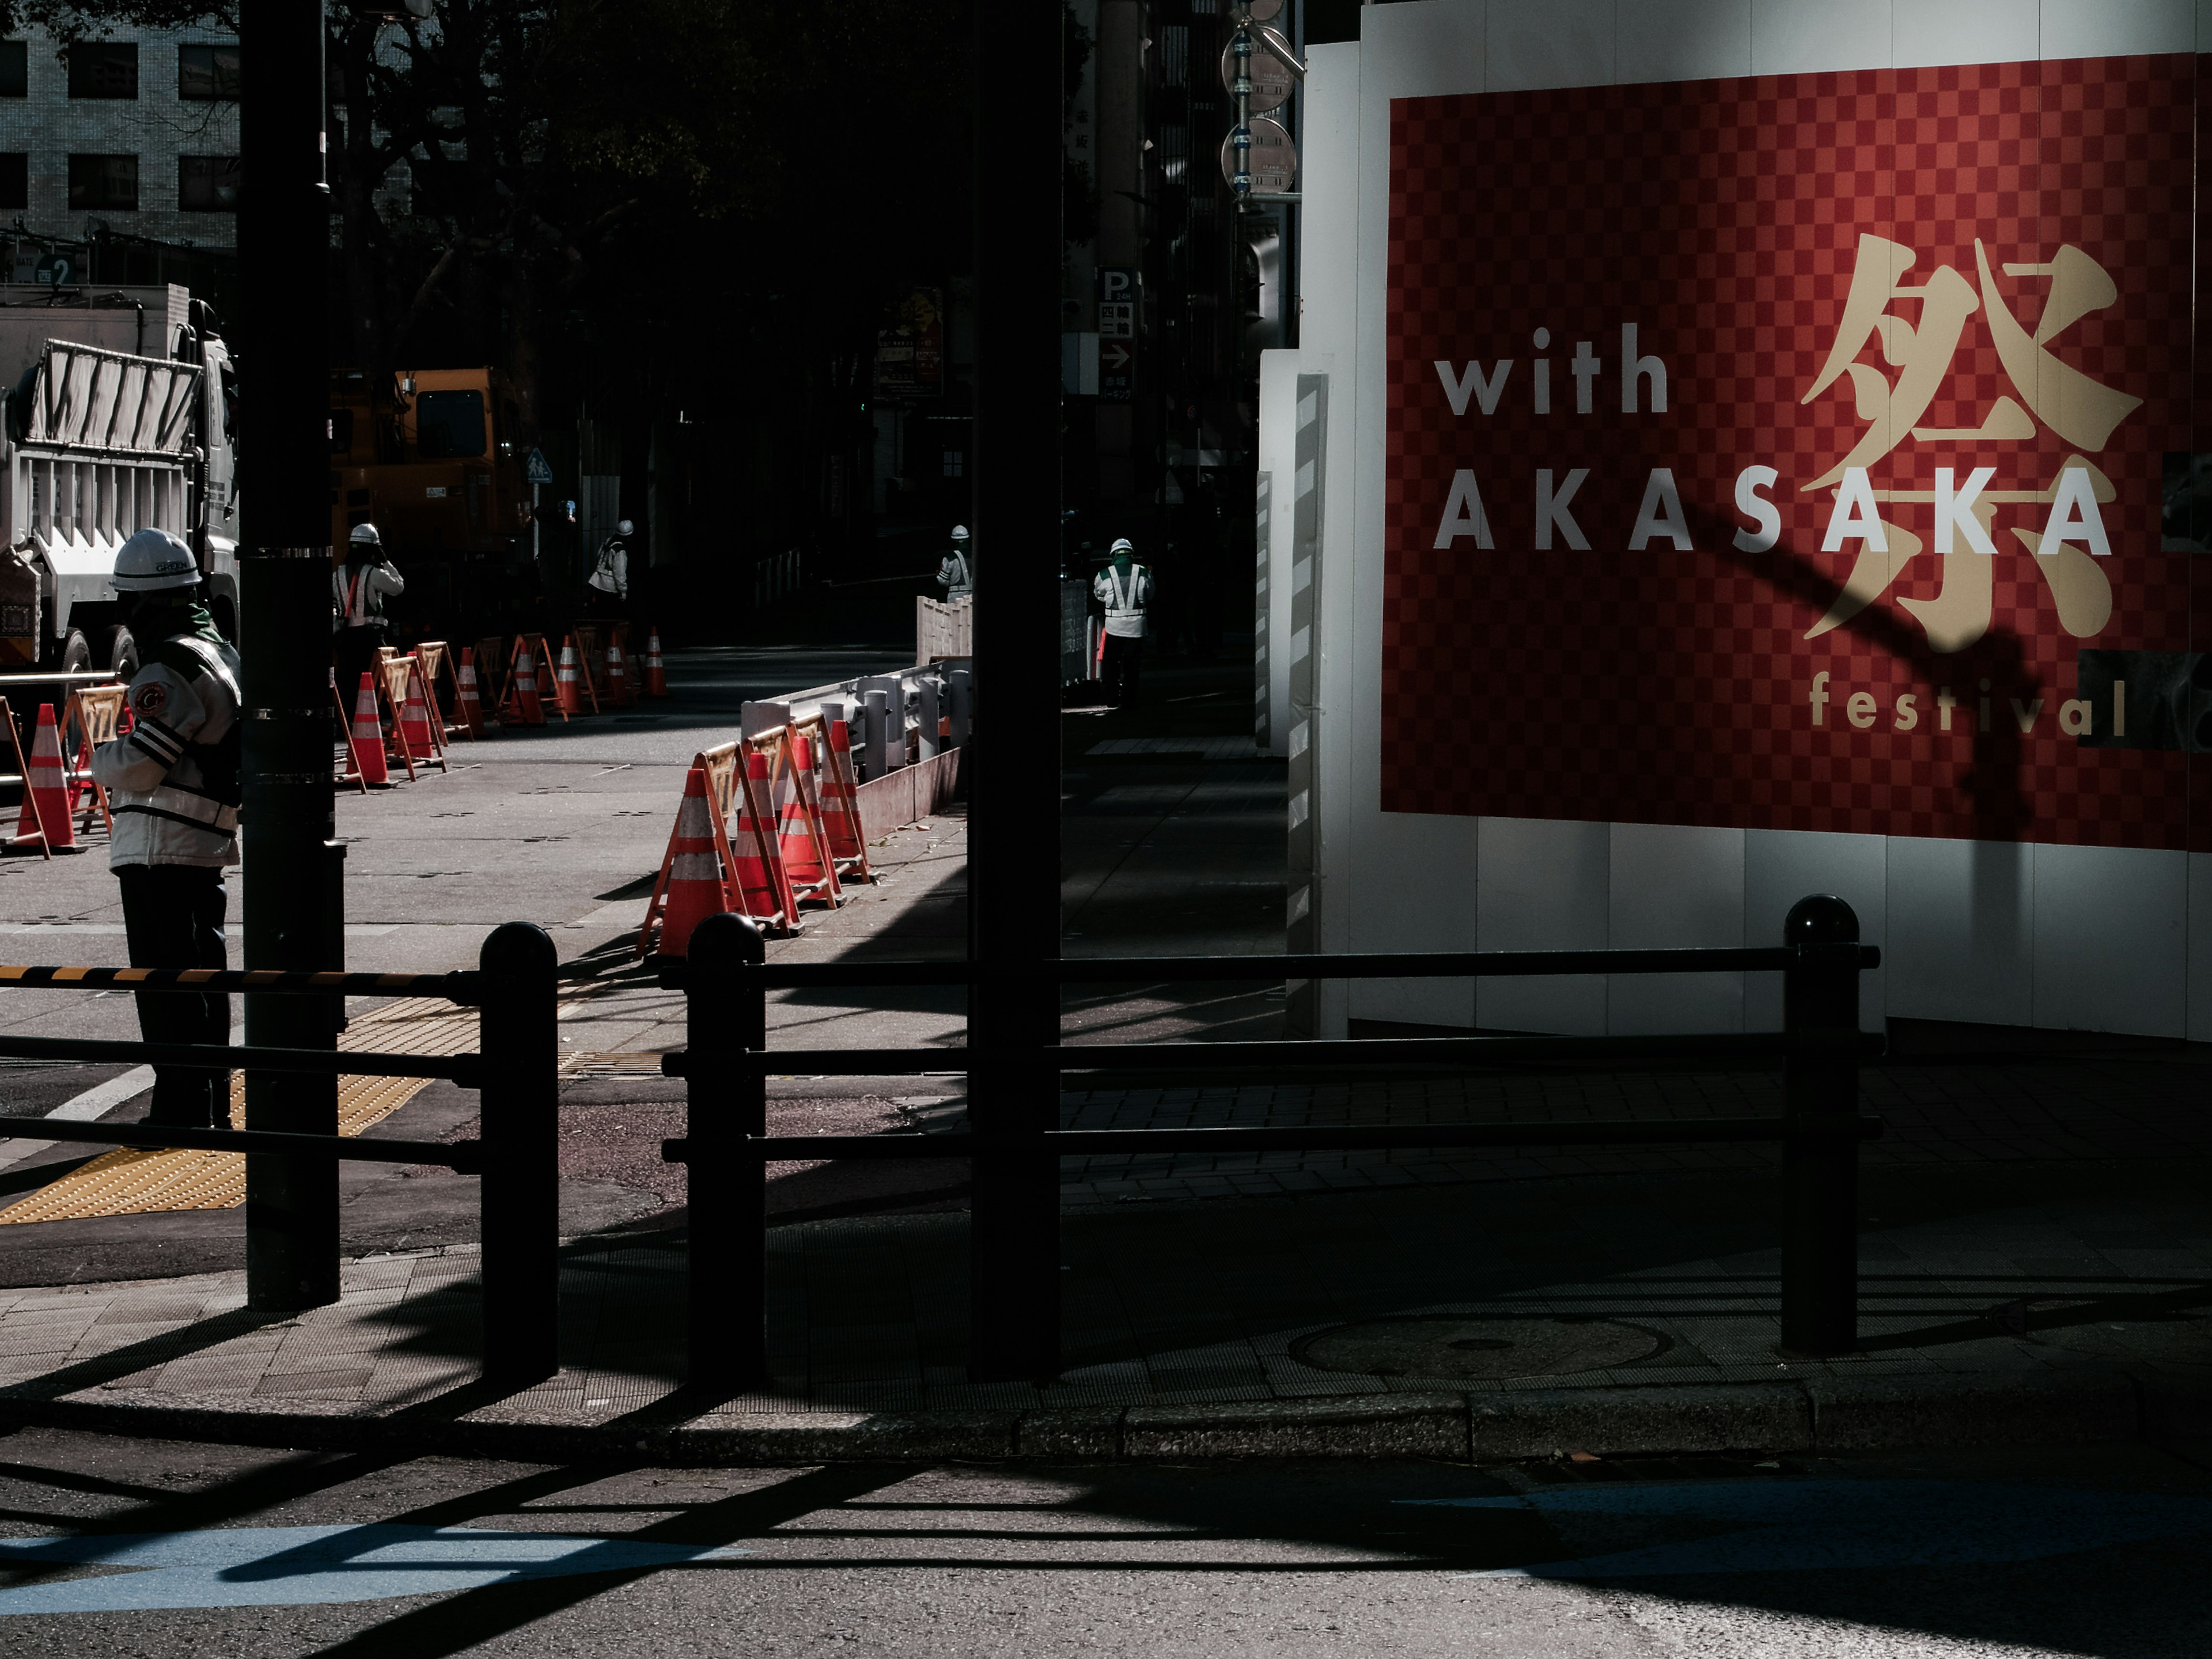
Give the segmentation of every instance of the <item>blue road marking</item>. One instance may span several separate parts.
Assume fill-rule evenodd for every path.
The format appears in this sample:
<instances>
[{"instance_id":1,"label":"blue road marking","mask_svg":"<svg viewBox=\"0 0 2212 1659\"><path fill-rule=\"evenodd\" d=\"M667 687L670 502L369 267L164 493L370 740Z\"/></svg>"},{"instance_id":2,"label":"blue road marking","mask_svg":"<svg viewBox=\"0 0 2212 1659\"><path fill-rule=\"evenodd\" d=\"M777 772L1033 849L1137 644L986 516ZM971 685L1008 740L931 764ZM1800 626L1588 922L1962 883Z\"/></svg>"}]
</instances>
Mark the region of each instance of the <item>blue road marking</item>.
<instances>
[{"instance_id":1,"label":"blue road marking","mask_svg":"<svg viewBox=\"0 0 2212 1659\"><path fill-rule=\"evenodd\" d=\"M0 1615L303 1605L374 1601L580 1574L653 1569L744 1556L755 1552L598 1537L394 1524L218 1528L172 1534L0 1539L0 1570L96 1565L128 1571L0 1589Z\"/></svg>"},{"instance_id":2,"label":"blue road marking","mask_svg":"<svg viewBox=\"0 0 2212 1659\"><path fill-rule=\"evenodd\" d=\"M1415 1504L1531 1513L1569 1522L1575 1534L1587 1534L1595 1518L1734 1523L1732 1529L1699 1539L1665 1542L1462 1577L1580 1579L1658 1575L1976 1565L2039 1559L2102 1547L2212 1531L2212 1498L1996 1482L1782 1478L1769 1480L1556 1487L1511 1497L1399 1500Z\"/></svg>"}]
</instances>

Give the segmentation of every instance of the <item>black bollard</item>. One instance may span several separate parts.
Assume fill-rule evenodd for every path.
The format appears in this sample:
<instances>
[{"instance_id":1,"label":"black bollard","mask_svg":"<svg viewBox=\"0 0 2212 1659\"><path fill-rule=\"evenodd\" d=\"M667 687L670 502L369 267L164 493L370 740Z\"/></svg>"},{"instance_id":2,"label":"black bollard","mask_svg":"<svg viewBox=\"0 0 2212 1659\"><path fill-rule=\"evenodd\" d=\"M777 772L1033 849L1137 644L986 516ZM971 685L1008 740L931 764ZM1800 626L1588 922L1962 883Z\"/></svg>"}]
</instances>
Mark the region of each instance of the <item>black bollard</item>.
<instances>
[{"instance_id":1,"label":"black bollard","mask_svg":"<svg viewBox=\"0 0 2212 1659\"><path fill-rule=\"evenodd\" d=\"M1785 1127L1783 1182L1782 1338L1779 1350L1787 1357L1824 1358L1852 1352L1857 1347L1858 1064L1859 925L1854 911L1839 897L1814 895L1797 902L1784 921L1784 942L1798 957L1784 973L1784 1027L1790 1037L1809 1039L1802 1051L1794 1046L1785 1060Z\"/></svg>"},{"instance_id":2,"label":"black bollard","mask_svg":"<svg viewBox=\"0 0 2212 1659\"><path fill-rule=\"evenodd\" d=\"M766 1078L744 1066L746 1051L766 1048L765 988L742 970L764 962L764 941L752 923L741 915L726 914L705 919L692 933L688 946L686 988L686 1087L689 1379L694 1382L734 1389L765 1380L765 1169L744 1143L766 1133Z\"/></svg>"},{"instance_id":3,"label":"black bollard","mask_svg":"<svg viewBox=\"0 0 2212 1659\"><path fill-rule=\"evenodd\" d=\"M484 1160L481 1194L484 1371L487 1380L522 1387L558 1372L558 1248L556 951L546 933L531 923L509 922L495 930L482 946L481 1049L483 1072L480 1098Z\"/></svg>"}]
</instances>

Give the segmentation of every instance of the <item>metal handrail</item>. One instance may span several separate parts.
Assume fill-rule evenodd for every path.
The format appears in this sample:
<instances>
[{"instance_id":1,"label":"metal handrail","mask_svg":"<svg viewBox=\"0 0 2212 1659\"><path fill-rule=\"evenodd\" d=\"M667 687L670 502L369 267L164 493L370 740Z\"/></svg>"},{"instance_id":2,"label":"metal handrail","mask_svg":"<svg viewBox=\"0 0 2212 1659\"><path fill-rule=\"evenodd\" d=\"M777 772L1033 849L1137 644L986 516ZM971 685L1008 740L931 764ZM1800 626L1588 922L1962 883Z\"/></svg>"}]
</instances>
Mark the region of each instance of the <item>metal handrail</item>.
<instances>
[{"instance_id":1,"label":"metal handrail","mask_svg":"<svg viewBox=\"0 0 2212 1659\"><path fill-rule=\"evenodd\" d=\"M1065 984L1145 980L1204 982L1325 979L1528 977L1600 974L1650 975L1725 971L1781 972L1805 965L1876 968L1881 961L1880 947L1856 944L1790 946L1492 952L1349 953L1299 955L1058 958L1013 970L966 960L747 963L722 970L734 986L788 988L934 986L987 983L1006 974L1032 980L1039 975ZM685 958L662 958L659 981L665 988L687 989L691 975Z\"/></svg>"},{"instance_id":2,"label":"metal handrail","mask_svg":"<svg viewBox=\"0 0 2212 1659\"><path fill-rule=\"evenodd\" d=\"M390 1139L340 1138L276 1131L222 1129L142 1123L117 1124L33 1120L17 1130L13 1120L0 1118L0 1136L163 1150L192 1150L240 1153L325 1157L344 1161L447 1165L461 1173L480 1173L484 1164L483 1143L477 1139L447 1143Z\"/></svg>"},{"instance_id":3,"label":"metal handrail","mask_svg":"<svg viewBox=\"0 0 2212 1659\"><path fill-rule=\"evenodd\" d=\"M480 1139L447 1143L339 1134L335 1089L271 1092L270 1116L289 1127L241 1130L0 1117L0 1137L247 1155L246 1258L249 1293L261 1305L297 1308L337 1298L340 1237L336 1188L328 1171L307 1175L319 1160L443 1165L480 1177L484 1376L503 1382L537 1382L558 1370L557 951L540 927L508 922L484 939L477 971L411 974L0 965L0 986L71 988L112 985L143 993L249 994L290 994L328 998L333 1015L343 994L432 997L481 1009L480 1053L437 1055L317 1048L0 1036L0 1055L94 1062L131 1062L247 1073L446 1079L480 1092ZM278 1180L285 1201L258 1201L256 1182Z\"/></svg>"},{"instance_id":4,"label":"metal handrail","mask_svg":"<svg viewBox=\"0 0 2212 1659\"><path fill-rule=\"evenodd\" d=\"M245 1046L185 1044L0 1036L0 1056L107 1063L116 1062L294 1073L446 1079L465 1087L480 1087L482 1057L477 1054L434 1055Z\"/></svg>"},{"instance_id":5,"label":"metal handrail","mask_svg":"<svg viewBox=\"0 0 2212 1659\"><path fill-rule=\"evenodd\" d=\"M0 965L0 988L80 989L98 987L124 987L140 991L179 991L205 994L256 993L436 998L470 1006L481 1003L483 975L479 969L434 974L30 965Z\"/></svg>"},{"instance_id":6,"label":"metal handrail","mask_svg":"<svg viewBox=\"0 0 2212 1659\"><path fill-rule=\"evenodd\" d=\"M1875 1034L1814 1031L1680 1036L1334 1039L1149 1043L1068 1043L982 1055L969 1048L750 1050L715 1064L750 1075L889 1076L904 1073L1048 1066L1059 1072L1160 1068L1302 1070L1330 1066L1507 1066L1591 1059L1601 1063L1626 1058L1797 1057L1816 1059L1881 1055L1887 1046ZM662 1076L690 1076L688 1048L661 1055Z\"/></svg>"},{"instance_id":7,"label":"metal handrail","mask_svg":"<svg viewBox=\"0 0 2212 1659\"><path fill-rule=\"evenodd\" d=\"M1779 1142L1806 1135L1880 1139L1886 1126L1881 1117L1862 1114L1835 1124L1796 1125L1779 1116L1672 1120L1595 1120L1566 1123L1490 1122L1443 1124L1329 1126L1215 1126L1113 1130L1049 1129L1042 1132L1042 1150L1049 1156L1227 1156L1280 1151L1418 1150L1429 1148ZM975 1155L977 1141L973 1133L899 1132L878 1135L744 1137L732 1145L746 1157L766 1162L809 1162L830 1159L963 1158ZM675 1137L663 1141L664 1161L689 1162L689 1138Z\"/></svg>"}]
</instances>

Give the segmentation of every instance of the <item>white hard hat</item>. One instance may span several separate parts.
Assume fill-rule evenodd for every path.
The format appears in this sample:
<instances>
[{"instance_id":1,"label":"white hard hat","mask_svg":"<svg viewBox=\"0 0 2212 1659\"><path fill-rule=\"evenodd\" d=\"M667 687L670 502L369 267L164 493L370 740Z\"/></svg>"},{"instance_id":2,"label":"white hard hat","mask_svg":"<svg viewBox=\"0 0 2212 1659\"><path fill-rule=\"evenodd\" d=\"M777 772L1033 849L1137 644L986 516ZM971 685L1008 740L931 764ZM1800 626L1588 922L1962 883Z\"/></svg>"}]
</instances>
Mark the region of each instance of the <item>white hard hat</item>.
<instances>
[{"instance_id":1,"label":"white hard hat","mask_svg":"<svg viewBox=\"0 0 2212 1659\"><path fill-rule=\"evenodd\" d=\"M159 529L145 528L131 535L118 551L112 580L117 592L142 592L189 587L198 585L201 577L190 548L175 536Z\"/></svg>"},{"instance_id":2,"label":"white hard hat","mask_svg":"<svg viewBox=\"0 0 2212 1659\"><path fill-rule=\"evenodd\" d=\"M374 523L364 522L352 526L349 538L349 544L381 547L380 535Z\"/></svg>"},{"instance_id":3,"label":"white hard hat","mask_svg":"<svg viewBox=\"0 0 2212 1659\"><path fill-rule=\"evenodd\" d=\"M617 533L623 536L628 536L635 532L633 521L628 519L623 519L617 524Z\"/></svg>"},{"instance_id":4,"label":"white hard hat","mask_svg":"<svg viewBox=\"0 0 2212 1659\"><path fill-rule=\"evenodd\" d=\"M956 525L951 532L950 539L956 541L964 541L969 538L969 532L964 525Z\"/></svg>"},{"instance_id":5,"label":"white hard hat","mask_svg":"<svg viewBox=\"0 0 2212 1659\"><path fill-rule=\"evenodd\" d=\"M1133 545L1128 538L1123 538L1115 539L1109 550L1109 555L1125 552L1133 553Z\"/></svg>"}]
</instances>

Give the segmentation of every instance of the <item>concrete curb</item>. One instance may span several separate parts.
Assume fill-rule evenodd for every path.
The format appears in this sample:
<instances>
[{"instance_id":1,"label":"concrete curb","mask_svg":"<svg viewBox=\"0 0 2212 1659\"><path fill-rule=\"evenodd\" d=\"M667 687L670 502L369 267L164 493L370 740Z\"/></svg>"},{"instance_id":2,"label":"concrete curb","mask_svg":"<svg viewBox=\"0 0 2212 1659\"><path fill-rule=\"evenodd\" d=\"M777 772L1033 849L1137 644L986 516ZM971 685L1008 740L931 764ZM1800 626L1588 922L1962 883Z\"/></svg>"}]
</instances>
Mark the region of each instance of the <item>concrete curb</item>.
<instances>
[{"instance_id":1,"label":"concrete curb","mask_svg":"<svg viewBox=\"0 0 2212 1659\"><path fill-rule=\"evenodd\" d=\"M2087 1367L2061 1371L1810 1378L1791 1382L1540 1389L1507 1395L1425 1394L1176 1406L1088 1407L1032 1412L716 1413L676 1424L620 1419L594 1425L530 1417L495 1405L466 1415L349 1412L302 1406L242 1409L226 1402L138 1398L40 1400L0 1396L0 1431L45 1427L155 1438L334 1451L380 1450L554 1462L631 1460L672 1467L853 1462L1052 1460L1412 1459L1486 1462L1587 1453L1616 1456L1742 1451L1843 1453L1978 1445L2057 1445L2212 1437L2212 1371Z\"/></svg>"}]
</instances>

